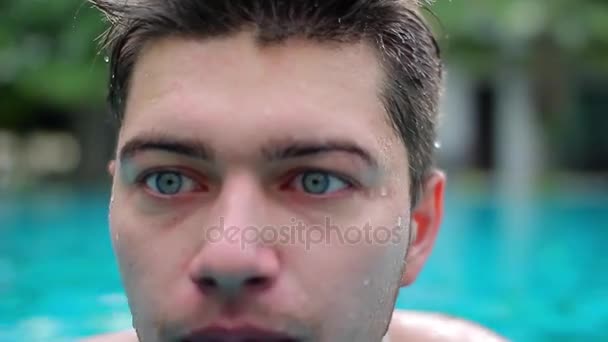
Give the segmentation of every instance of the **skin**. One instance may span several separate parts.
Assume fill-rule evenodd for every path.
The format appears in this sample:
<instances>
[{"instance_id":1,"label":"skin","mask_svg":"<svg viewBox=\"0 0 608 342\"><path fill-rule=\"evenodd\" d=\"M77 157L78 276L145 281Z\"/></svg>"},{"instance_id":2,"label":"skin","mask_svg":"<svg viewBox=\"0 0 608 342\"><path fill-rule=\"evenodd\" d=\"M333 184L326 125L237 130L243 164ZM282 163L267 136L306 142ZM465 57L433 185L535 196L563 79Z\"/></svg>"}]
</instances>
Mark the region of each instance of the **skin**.
<instances>
[{"instance_id":1,"label":"skin","mask_svg":"<svg viewBox=\"0 0 608 342\"><path fill-rule=\"evenodd\" d=\"M450 325L462 327L449 333L449 320L441 317L393 311L398 289L413 283L430 253L442 219L445 175L435 170L426 181L421 202L410 211L408 153L388 123L378 94L384 77L373 49L364 44L338 45L292 40L277 46L259 47L247 31L230 37L207 40L169 38L153 41L144 48L135 67L125 118L118 140L117 159L109 164L113 180L110 220L112 239L134 320L135 331L99 337L90 341L172 341L189 332L211 326L235 327L249 325L296 335L306 341L380 341L387 333L391 340L434 340L442 330L462 341L484 330L466 322ZM297 220L306 231L329 220L336 229L333 234L374 232L392 228L391 242L381 237L341 243L334 234L330 242L282 241L245 238L247 229L293 225ZM179 172L183 186L176 194L163 194L156 180L169 172ZM306 179L320 169L331 185L320 193L311 192ZM221 222L233 230L212 240L208 233Z\"/></svg>"}]
</instances>

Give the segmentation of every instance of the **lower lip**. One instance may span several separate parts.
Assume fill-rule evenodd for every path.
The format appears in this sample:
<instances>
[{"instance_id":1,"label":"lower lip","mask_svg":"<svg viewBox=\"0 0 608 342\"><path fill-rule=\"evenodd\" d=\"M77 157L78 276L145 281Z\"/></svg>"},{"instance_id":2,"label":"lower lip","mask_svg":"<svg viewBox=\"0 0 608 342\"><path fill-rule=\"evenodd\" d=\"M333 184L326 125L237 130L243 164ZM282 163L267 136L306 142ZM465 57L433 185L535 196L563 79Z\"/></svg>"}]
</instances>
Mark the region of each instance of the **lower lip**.
<instances>
[{"instance_id":1,"label":"lower lip","mask_svg":"<svg viewBox=\"0 0 608 342\"><path fill-rule=\"evenodd\" d=\"M299 340L294 338L277 334L252 332L245 333L229 332L221 331L223 332L216 332L210 331L194 335L180 340L179 342L300 342Z\"/></svg>"},{"instance_id":2,"label":"lower lip","mask_svg":"<svg viewBox=\"0 0 608 342\"><path fill-rule=\"evenodd\" d=\"M298 340L290 338L286 338L271 336L241 336L243 335L235 336L231 336L227 335L223 336L213 336L199 336L183 339L179 342L298 342Z\"/></svg>"}]
</instances>

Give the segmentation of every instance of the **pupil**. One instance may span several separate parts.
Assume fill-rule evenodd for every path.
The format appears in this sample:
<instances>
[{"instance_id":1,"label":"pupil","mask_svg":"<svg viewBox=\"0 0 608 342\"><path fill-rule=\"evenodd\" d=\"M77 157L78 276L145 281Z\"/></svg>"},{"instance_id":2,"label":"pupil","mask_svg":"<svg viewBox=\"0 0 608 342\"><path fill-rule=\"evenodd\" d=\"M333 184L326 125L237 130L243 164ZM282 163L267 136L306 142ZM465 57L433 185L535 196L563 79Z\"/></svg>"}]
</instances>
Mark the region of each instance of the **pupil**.
<instances>
[{"instance_id":1,"label":"pupil","mask_svg":"<svg viewBox=\"0 0 608 342\"><path fill-rule=\"evenodd\" d=\"M326 191L328 186L328 177L321 173L313 173L305 176L304 181L306 190L312 193L322 193Z\"/></svg>"},{"instance_id":2,"label":"pupil","mask_svg":"<svg viewBox=\"0 0 608 342\"><path fill-rule=\"evenodd\" d=\"M165 173L158 178L158 187L161 193L166 194L174 194L178 192L181 186L180 179L179 175L172 173Z\"/></svg>"}]
</instances>

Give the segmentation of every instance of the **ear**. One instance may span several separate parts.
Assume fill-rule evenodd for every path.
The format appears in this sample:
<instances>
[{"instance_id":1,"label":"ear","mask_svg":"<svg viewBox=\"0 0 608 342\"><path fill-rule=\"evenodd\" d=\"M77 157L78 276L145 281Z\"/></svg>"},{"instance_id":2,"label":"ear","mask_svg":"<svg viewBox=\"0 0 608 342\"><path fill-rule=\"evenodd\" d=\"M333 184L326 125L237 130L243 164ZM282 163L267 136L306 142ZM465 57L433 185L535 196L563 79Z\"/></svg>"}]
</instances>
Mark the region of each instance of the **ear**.
<instances>
[{"instance_id":1,"label":"ear","mask_svg":"<svg viewBox=\"0 0 608 342\"><path fill-rule=\"evenodd\" d=\"M115 160L111 160L108 164L108 173L113 177L115 176L115 172L116 164Z\"/></svg>"},{"instance_id":2,"label":"ear","mask_svg":"<svg viewBox=\"0 0 608 342\"><path fill-rule=\"evenodd\" d=\"M446 178L445 174L438 170L434 170L429 177L427 177L423 186L422 196L418 204L412 213L411 227L412 231L412 240L410 244L406 258L405 272L402 279L401 285L406 286L411 284L415 281L432 250L442 221L443 211L444 192L446 183Z\"/></svg>"}]
</instances>

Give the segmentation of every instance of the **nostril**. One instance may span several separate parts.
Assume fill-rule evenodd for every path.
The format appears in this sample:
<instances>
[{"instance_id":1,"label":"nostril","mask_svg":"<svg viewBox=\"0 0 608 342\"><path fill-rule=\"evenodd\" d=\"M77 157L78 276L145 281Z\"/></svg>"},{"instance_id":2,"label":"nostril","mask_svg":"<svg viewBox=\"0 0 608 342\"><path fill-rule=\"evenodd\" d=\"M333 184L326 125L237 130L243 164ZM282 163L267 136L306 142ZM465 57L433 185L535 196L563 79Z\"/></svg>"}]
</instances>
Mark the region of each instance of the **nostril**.
<instances>
[{"instance_id":1,"label":"nostril","mask_svg":"<svg viewBox=\"0 0 608 342\"><path fill-rule=\"evenodd\" d=\"M268 282L268 278L262 276L258 276L256 277L252 277L246 280L246 285L249 287L260 287L266 285Z\"/></svg>"},{"instance_id":2,"label":"nostril","mask_svg":"<svg viewBox=\"0 0 608 342\"><path fill-rule=\"evenodd\" d=\"M218 286L217 282L214 278L210 277L202 277L204 278L200 279L200 285L206 288L214 288Z\"/></svg>"},{"instance_id":3,"label":"nostril","mask_svg":"<svg viewBox=\"0 0 608 342\"><path fill-rule=\"evenodd\" d=\"M223 290L237 288L241 287L243 290L247 288L252 289L257 289L265 287L269 284L269 278L262 276L258 276L248 277L239 281L236 279L218 279L212 276L204 276L206 277L201 277L198 281L200 288L208 291L213 290Z\"/></svg>"}]
</instances>

